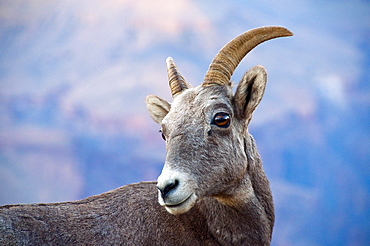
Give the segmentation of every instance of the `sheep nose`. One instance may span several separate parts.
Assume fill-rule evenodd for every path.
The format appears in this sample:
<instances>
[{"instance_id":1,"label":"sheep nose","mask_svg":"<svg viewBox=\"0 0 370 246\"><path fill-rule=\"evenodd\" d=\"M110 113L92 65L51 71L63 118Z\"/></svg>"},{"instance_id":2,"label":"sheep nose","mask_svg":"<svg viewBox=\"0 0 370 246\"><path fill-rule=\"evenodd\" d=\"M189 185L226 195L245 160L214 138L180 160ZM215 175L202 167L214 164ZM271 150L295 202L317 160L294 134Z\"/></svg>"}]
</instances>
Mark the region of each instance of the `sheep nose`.
<instances>
[{"instance_id":1,"label":"sheep nose","mask_svg":"<svg viewBox=\"0 0 370 246\"><path fill-rule=\"evenodd\" d=\"M169 179L162 185L157 185L158 190L161 192L161 195L163 199L165 199L171 191L177 188L179 184L179 181L176 179Z\"/></svg>"}]
</instances>

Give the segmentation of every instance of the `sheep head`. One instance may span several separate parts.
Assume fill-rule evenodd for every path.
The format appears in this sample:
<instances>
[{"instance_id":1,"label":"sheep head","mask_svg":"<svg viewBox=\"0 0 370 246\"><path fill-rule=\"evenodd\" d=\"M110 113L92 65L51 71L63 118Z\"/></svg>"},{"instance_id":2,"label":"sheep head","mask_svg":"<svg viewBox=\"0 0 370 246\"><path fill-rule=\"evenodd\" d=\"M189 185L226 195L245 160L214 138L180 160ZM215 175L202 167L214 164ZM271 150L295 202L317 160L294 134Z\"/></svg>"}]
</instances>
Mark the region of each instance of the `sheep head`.
<instances>
[{"instance_id":1,"label":"sheep head","mask_svg":"<svg viewBox=\"0 0 370 246\"><path fill-rule=\"evenodd\" d=\"M169 213L176 214L184 213L192 208L197 201L205 197L213 197L225 205L236 206L244 200L254 196L249 172L250 160L251 144L247 137L249 134L247 129L253 112L262 98L267 80L267 74L263 66L256 66L247 71L237 86L235 95L232 91L230 79L234 71L244 56L260 43L274 38L294 35L288 30L281 27L262 27L247 31L234 39L224 46L213 59L202 85L195 87L191 87L180 74L172 58L167 59L167 66L169 82L173 100L172 104L156 96L148 96L146 100L148 110L152 118L162 127L161 131L166 142L167 151L165 164L161 174L158 178L159 203L166 208Z\"/></svg>"}]
</instances>

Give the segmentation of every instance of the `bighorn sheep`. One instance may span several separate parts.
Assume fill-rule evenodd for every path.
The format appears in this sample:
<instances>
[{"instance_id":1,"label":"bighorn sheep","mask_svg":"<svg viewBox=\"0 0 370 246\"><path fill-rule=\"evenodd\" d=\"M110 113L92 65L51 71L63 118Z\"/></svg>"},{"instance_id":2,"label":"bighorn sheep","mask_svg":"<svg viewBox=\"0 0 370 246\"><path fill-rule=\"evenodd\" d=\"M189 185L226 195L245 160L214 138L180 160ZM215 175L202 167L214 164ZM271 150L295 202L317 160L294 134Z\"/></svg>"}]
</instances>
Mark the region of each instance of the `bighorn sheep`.
<instances>
[{"instance_id":1,"label":"bighorn sheep","mask_svg":"<svg viewBox=\"0 0 370 246\"><path fill-rule=\"evenodd\" d=\"M160 125L167 151L165 164L157 182L144 182L124 186L114 190L78 201L46 204L8 205L0 207L0 245L6 245L189 245L270 245L274 221L274 213L273 202L268 180L265 175L253 138L248 132L248 126L253 112L262 98L267 78L266 70L261 66L254 67L245 73L233 95L230 78L239 63L248 52L262 42L279 37L292 36L291 32L281 27L262 27L245 32L225 45L213 59L202 85L192 88L179 73L175 64L171 58L167 58L167 67L170 86L173 98L172 104L156 96L147 96L146 103L151 116Z\"/></svg>"}]
</instances>

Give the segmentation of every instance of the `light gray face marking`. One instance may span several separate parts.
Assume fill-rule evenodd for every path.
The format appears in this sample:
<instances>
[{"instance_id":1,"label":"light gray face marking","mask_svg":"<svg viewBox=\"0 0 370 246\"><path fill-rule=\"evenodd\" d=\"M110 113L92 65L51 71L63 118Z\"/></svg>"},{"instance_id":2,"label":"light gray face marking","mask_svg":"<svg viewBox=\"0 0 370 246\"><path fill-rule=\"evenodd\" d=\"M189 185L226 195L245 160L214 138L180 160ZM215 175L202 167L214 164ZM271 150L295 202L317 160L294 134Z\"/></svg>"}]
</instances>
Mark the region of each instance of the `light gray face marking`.
<instances>
[{"instance_id":1,"label":"light gray face marking","mask_svg":"<svg viewBox=\"0 0 370 246\"><path fill-rule=\"evenodd\" d=\"M167 211L173 214L180 214L185 212L189 210L193 206L196 201L197 197L193 191L193 189L188 185L190 184L188 175L184 173L175 171L170 168L164 168L161 174L158 178L158 182L157 185L160 190L160 187L166 187L169 183L178 179L179 185L167 194L165 196L161 190L158 191L158 200L160 205L165 207Z\"/></svg>"}]
</instances>

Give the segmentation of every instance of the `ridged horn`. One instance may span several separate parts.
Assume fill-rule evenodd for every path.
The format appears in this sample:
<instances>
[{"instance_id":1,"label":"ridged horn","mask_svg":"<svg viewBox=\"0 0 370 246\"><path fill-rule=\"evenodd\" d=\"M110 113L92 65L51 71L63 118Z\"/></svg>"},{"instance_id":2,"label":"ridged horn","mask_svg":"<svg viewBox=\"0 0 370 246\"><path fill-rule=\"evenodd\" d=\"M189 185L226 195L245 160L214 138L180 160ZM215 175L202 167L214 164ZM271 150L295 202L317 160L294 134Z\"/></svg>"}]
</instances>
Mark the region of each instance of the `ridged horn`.
<instances>
[{"instance_id":1,"label":"ridged horn","mask_svg":"<svg viewBox=\"0 0 370 246\"><path fill-rule=\"evenodd\" d=\"M185 79L182 76L178 71L178 70L174 61L171 56L166 59L168 77L169 83L170 88L172 96L173 97L178 94L187 89L190 88L190 85L186 83Z\"/></svg>"},{"instance_id":2,"label":"ridged horn","mask_svg":"<svg viewBox=\"0 0 370 246\"><path fill-rule=\"evenodd\" d=\"M204 81L202 85L204 86L219 85L223 85L228 84L230 80L233 73L238 65L245 56L254 48L261 43L274 38L281 37L291 36L294 34L287 29L282 27L271 26L266 27L261 27L250 30L240 35L232 40L223 47L217 54L210 65L205 77Z\"/></svg>"}]
</instances>

